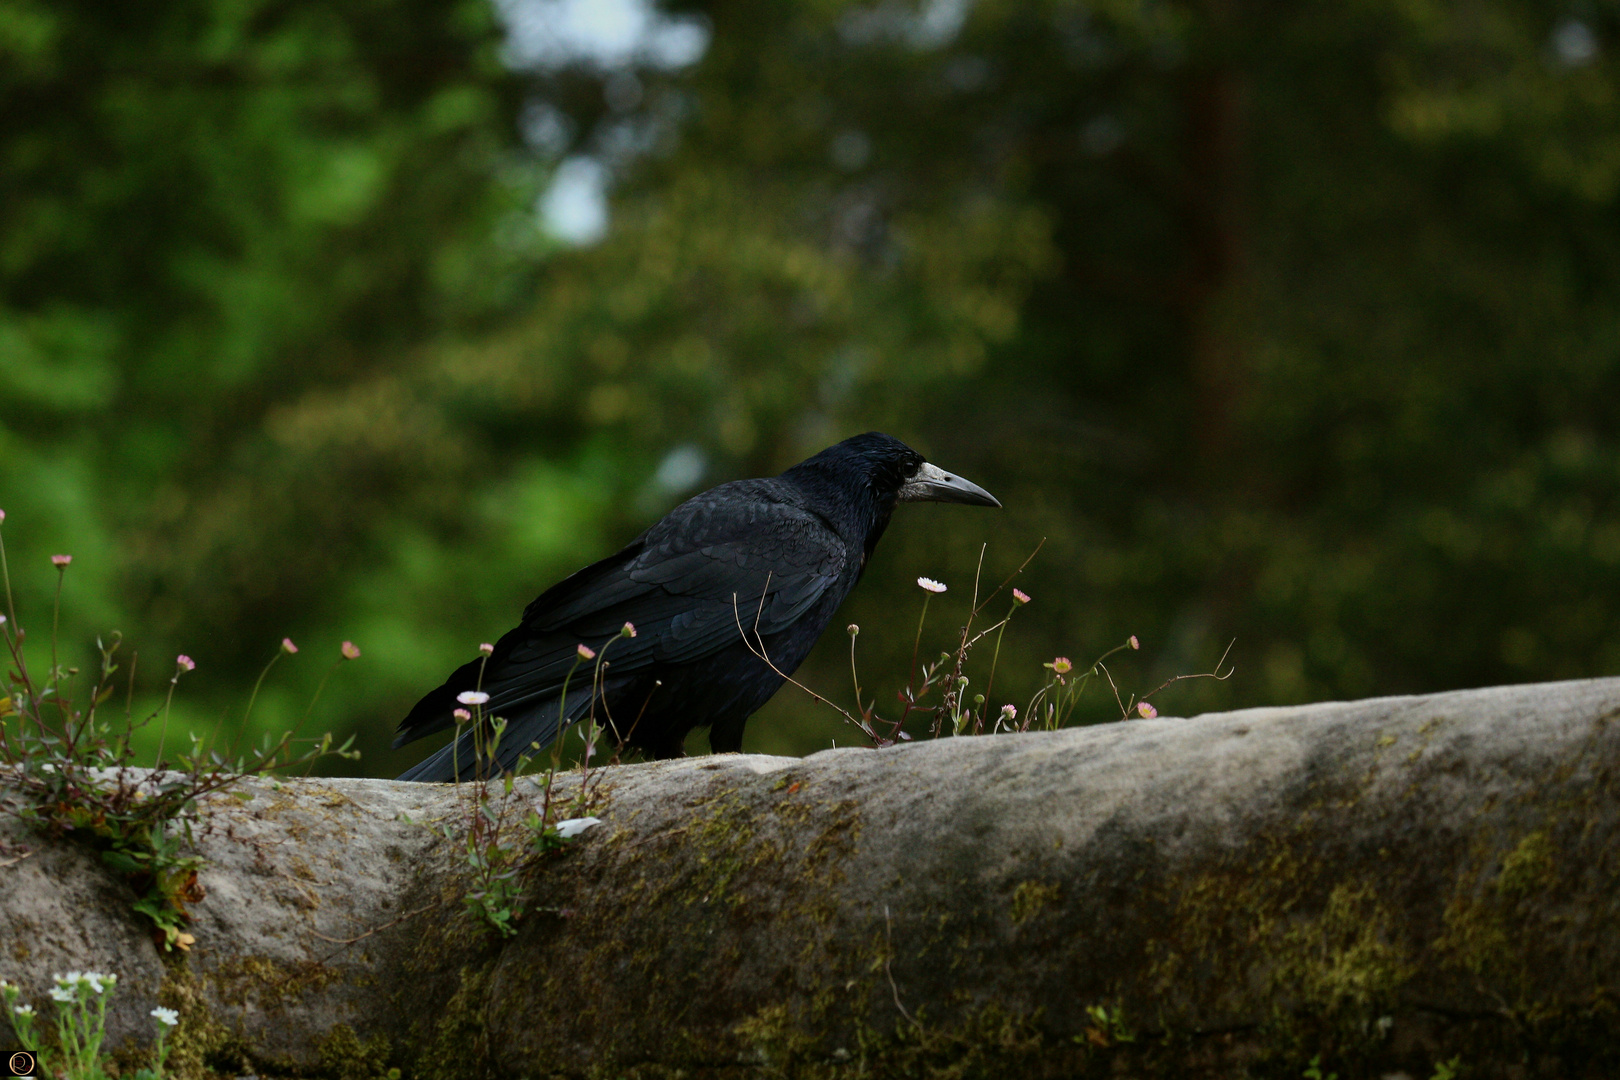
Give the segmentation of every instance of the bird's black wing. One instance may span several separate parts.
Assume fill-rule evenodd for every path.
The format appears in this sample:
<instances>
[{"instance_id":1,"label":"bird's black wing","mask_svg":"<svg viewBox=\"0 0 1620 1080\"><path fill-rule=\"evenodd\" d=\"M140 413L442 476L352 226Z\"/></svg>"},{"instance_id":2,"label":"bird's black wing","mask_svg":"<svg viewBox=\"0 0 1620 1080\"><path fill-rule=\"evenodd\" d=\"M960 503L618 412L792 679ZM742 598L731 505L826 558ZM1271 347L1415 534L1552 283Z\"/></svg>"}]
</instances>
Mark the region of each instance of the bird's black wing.
<instances>
[{"instance_id":1,"label":"bird's black wing","mask_svg":"<svg viewBox=\"0 0 1620 1080\"><path fill-rule=\"evenodd\" d=\"M744 481L721 486L688 501L620 552L559 582L529 605L519 626L501 638L489 660L467 663L438 691L423 699L402 724L396 746L449 725L456 694L477 686L490 695L484 713L511 717L545 703L544 719L511 734L519 746L549 742L560 722L571 721L587 707L594 665L579 661L578 645L603 652L606 676L619 683L654 666L694 661L734 644L745 631L769 636L788 627L842 579L852 557L844 541L817 515L778 497L770 481ZM633 639L616 637L627 621L637 628ZM569 682L568 702L561 701L565 678Z\"/></svg>"}]
</instances>

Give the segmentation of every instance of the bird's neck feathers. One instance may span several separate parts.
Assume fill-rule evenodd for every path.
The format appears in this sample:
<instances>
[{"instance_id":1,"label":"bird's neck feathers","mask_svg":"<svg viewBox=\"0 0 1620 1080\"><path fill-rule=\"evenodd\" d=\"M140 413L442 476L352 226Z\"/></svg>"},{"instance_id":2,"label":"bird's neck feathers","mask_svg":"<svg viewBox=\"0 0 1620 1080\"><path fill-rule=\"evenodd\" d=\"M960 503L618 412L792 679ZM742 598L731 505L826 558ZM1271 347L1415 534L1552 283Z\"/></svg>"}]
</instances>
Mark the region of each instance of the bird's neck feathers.
<instances>
[{"instance_id":1,"label":"bird's neck feathers","mask_svg":"<svg viewBox=\"0 0 1620 1080\"><path fill-rule=\"evenodd\" d=\"M891 446L858 449L851 445L871 436L848 440L787 470L780 476L804 494L808 505L833 526L847 541L862 546L868 556L884 532L895 509L900 488L923 459L893 439Z\"/></svg>"},{"instance_id":2,"label":"bird's neck feathers","mask_svg":"<svg viewBox=\"0 0 1620 1080\"><path fill-rule=\"evenodd\" d=\"M902 441L879 432L868 432L845 440L786 470L779 479L794 488L805 507L824 519L850 547L861 550L860 576L889 523L903 485L916 474L925 459Z\"/></svg>"},{"instance_id":3,"label":"bird's neck feathers","mask_svg":"<svg viewBox=\"0 0 1620 1080\"><path fill-rule=\"evenodd\" d=\"M804 496L807 506L829 522L839 534L855 543L875 528L879 535L887 524L896 503L896 494L874 487L867 477L856 471L823 467L813 461L803 463L784 473L781 478L792 483Z\"/></svg>"}]
</instances>

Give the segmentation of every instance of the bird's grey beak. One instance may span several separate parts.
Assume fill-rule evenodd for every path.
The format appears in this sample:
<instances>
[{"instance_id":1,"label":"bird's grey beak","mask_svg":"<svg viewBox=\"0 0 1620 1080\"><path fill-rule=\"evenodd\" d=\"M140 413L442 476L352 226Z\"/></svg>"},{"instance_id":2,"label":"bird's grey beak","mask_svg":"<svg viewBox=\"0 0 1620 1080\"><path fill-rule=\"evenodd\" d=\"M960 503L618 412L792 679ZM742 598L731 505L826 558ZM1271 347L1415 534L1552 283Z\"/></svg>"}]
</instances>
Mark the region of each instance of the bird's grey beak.
<instances>
[{"instance_id":1,"label":"bird's grey beak","mask_svg":"<svg viewBox=\"0 0 1620 1080\"><path fill-rule=\"evenodd\" d=\"M948 473L925 461L914 476L902 486L898 494L898 501L929 501L986 506L1000 508L1000 502L982 488L960 477Z\"/></svg>"}]
</instances>

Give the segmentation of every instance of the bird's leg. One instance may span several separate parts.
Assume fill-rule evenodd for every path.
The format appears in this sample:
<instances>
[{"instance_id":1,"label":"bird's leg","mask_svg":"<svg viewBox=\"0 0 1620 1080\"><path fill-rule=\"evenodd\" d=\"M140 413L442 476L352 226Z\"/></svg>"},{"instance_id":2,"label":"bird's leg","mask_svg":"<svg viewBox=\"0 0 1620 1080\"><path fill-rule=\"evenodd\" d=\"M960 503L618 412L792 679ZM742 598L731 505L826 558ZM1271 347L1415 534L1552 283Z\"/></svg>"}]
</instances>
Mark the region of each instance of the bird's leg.
<instances>
[{"instance_id":1,"label":"bird's leg","mask_svg":"<svg viewBox=\"0 0 1620 1080\"><path fill-rule=\"evenodd\" d=\"M715 722L710 729L709 740L712 753L740 753L744 728L746 724L746 716L735 721L728 719Z\"/></svg>"}]
</instances>

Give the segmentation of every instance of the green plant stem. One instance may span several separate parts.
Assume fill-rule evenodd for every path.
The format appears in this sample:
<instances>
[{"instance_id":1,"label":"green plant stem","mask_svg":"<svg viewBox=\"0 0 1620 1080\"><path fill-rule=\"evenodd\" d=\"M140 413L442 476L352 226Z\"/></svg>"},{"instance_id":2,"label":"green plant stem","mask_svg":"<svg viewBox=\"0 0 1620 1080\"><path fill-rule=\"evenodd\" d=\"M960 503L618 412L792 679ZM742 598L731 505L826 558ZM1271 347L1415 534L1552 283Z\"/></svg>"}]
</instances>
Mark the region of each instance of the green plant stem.
<instances>
[{"instance_id":1,"label":"green plant stem","mask_svg":"<svg viewBox=\"0 0 1620 1080\"><path fill-rule=\"evenodd\" d=\"M327 669L318 685L310 702L292 731L287 734L283 742L289 749L292 743L312 714L313 710L330 678L345 661L342 656Z\"/></svg>"},{"instance_id":2,"label":"green plant stem","mask_svg":"<svg viewBox=\"0 0 1620 1080\"><path fill-rule=\"evenodd\" d=\"M8 612L11 626L16 626L16 611L13 598L3 538L3 534L0 534L0 577L4 582Z\"/></svg>"},{"instance_id":3,"label":"green plant stem","mask_svg":"<svg viewBox=\"0 0 1620 1080\"><path fill-rule=\"evenodd\" d=\"M247 730L252 711L262 684L268 673L283 654L284 650L278 647L274 655L261 671L255 683L249 702L245 711L239 735ZM234 759L235 754L236 742L233 738L231 754Z\"/></svg>"},{"instance_id":4,"label":"green plant stem","mask_svg":"<svg viewBox=\"0 0 1620 1080\"><path fill-rule=\"evenodd\" d=\"M483 757L481 751L483 735L483 705L480 703L473 706L472 714L474 751L475 780L483 780ZM481 693L483 680L487 667L489 656L481 651L479 674L475 684L475 690ZM454 760L457 755L453 754L453 767L457 767Z\"/></svg>"},{"instance_id":5,"label":"green plant stem","mask_svg":"<svg viewBox=\"0 0 1620 1080\"><path fill-rule=\"evenodd\" d=\"M553 738L551 767L553 772L560 767L561 757L561 746L566 729L566 718L568 699L568 689L572 676L577 669L582 659L576 650L575 659L564 679L559 705L559 721L557 730Z\"/></svg>"},{"instance_id":6,"label":"green plant stem","mask_svg":"<svg viewBox=\"0 0 1620 1080\"><path fill-rule=\"evenodd\" d=\"M856 711L864 717L866 713L862 705L862 693L859 681L856 659L856 640L859 634L850 634L850 660L853 686L855 697Z\"/></svg>"},{"instance_id":7,"label":"green plant stem","mask_svg":"<svg viewBox=\"0 0 1620 1080\"><path fill-rule=\"evenodd\" d=\"M65 574L65 566L58 566L58 579L55 591L53 607L53 630L51 640L51 655L50 686L53 688L59 715L63 723L63 736L68 739L70 749L76 747L77 733L72 731L61 687L61 672L58 660L58 641L60 600Z\"/></svg>"},{"instance_id":8,"label":"green plant stem","mask_svg":"<svg viewBox=\"0 0 1620 1080\"><path fill-rule=\"evenodd\" d=\"M61 1053L70 1074L82 1072L79 1066L83 1058L83 1048L79 1036L77 1018L75 1012L82 1013L84 1006L81 988L74 986L75 998L71 1003L58 1002L58 1034Z\"/></svg>"},{"instance_id":9,"label":"green plant stem","mask_svg":"<svg viewBox=\"0 0 1620 1080\"><path fill-rule=\"evenodd\" d=\"M925 598L921 613L917 632L914 642L914 649L908 679L908 688L914 684L916 674L917 658L919 654L921 637L932 593L925 590Z\"/></svg>"},{"instance_id":10,"label":"green plant stem","mask_svg":"<svg viewBox=\"0 0 1620 1080\"><path fill-rule=\"evenodd\" d=\"M1019 605L1015 602L1002 621L998 631L992 657L992 661L984 690L985 702L980 719L981 726L992 706L991 695L994 678L997 668L1002 640L1007 624Z\"/></svg>"},{"instance_id":11,"label":"green plant stem","mask_svg":"<svg viewBox=\"0 0 1620 1080\"><path fill-rule=\"evenodd\" d=\"M2 532L0 532L0 577L4 582L9 613L9 621L5 628L5 638L8 649L15 664L21 690L26 697L28 705L34 709L34 723L43 735L43 726L39 711L37 696L27 669L22 647L22 632L17 621ZM20 742L24 737L23 724L27 714L13 692L13 705L18 716L18 734Z\"/></svg>"},{"instance_id":12,"label":"green plant stem","mask_svg":"<svg viewBox=\"0 0 1620 1080\"><path fill-rule=\"evenodd\" d=\"M171 678L164 706L162 723L160 729L160 740L154 764L155 768L161 768L163 761L163 749L165 744L173 693L177 684L180 672L177 667L175 675ZM130 679L133 679L133 671Z\"/></svg>"}]
</instances>

